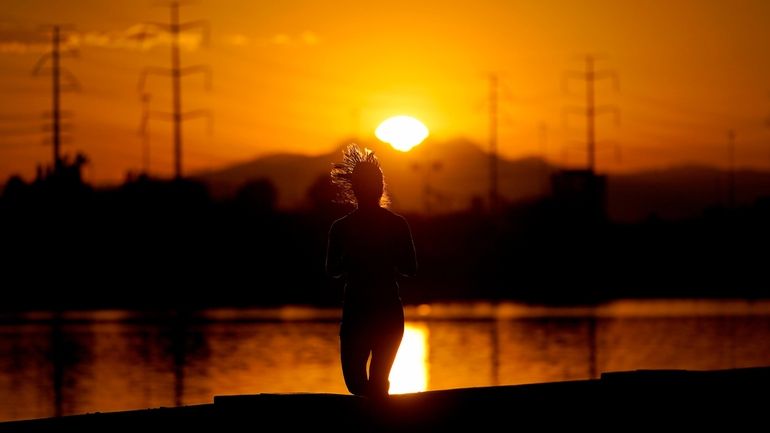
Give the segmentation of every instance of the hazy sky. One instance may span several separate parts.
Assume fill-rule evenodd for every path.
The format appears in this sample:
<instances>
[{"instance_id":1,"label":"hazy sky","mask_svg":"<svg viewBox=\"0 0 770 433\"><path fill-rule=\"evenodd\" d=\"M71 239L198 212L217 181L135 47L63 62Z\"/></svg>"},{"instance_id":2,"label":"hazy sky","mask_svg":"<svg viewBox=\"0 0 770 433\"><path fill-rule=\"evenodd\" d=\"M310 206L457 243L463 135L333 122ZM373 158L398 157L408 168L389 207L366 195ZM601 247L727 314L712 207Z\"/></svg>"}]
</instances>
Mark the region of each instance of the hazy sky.
<instances>
[{"instance_id":1,"label":"hazy sky","mask_svg":"<svg viewBox=\"0 0 770 433\"><path fill-rule=\"evenodd\" d=\"M183 21L207 19L211 30L207 45L194 32L183 39L183 65L207 64L213 70L213 89L206 93L201 75L184 78L184 110L211 109L214 129L209 135L204 119L185 124L185 171L189 172L276 152L326 153L354 135L370 136L379 122L394 114L408 114L422 120L431 131L431 140L464 136L485 145L488 133L488 73L500 74L500 152L508 158L543 153L555 163L579 164L585 161L583 116L564 116L565 107L583 107L584 83L571 80L566 93L561 85L566 70L581 71L585 53L599 53L597 68L618 71L621 91L616 93L610 80L597 82L596 104L614 104L621 109L620 126L608 115L597 120L599 171L626 171L685 163L726 164L728 128L737 132L737 160L741 166L770 167L770 132L764 121L770 114L770 1L472 1L296 1L204 0L181 9ZM143 0L80 1L2 0L0 23L0 179L17 172L31 178L38 163L50 163L51 151L40 132L42 113L50 107L50 77L33 78L30 73L46 46L37 29L55 21L75 25L70 45L79 47L79 57L64 59L64 65L78 78L83 90L63 95L63 108L74 113L67 152L83 151L93 160L86 176L95 182L120 181L127 171L141 168L142 140L138 133L142 110L137 84L143 66L169 66L169 46L163 34L152 34L141 43L135 36L147 29L141 23L168 20L168 9ZM172 170L171 124L158 120L150 122L152 172L168 175ZM167 77L151 76L147 82L153 110L167 111L170 106L170 83Z\"/></svg>"}]
</instances>

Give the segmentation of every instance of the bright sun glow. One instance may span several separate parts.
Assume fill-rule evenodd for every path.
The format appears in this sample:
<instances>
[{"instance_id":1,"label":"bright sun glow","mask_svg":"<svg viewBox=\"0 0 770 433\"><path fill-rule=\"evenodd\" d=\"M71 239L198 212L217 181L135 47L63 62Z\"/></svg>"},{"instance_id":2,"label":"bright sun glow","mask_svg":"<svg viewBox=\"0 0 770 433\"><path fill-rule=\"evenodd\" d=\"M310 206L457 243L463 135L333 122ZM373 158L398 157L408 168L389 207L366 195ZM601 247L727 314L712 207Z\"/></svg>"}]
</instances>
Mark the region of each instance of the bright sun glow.
<instances>
[{"instance_id":1,"label":"bright sun glow","mask_svg":"<svg viewBox=\"0 0 770 433\"><path fill-rule=\"evenodd\" d=\"M389 118L381 123L377 128L375 132L376 137L382 141L388 143L394 148L403 152L407 152L422 142L429 134L427 127L421 122L413 117L401 115Z\"/></svg>"},{"instance_id":2,"label":"bright sun glow","mask_svg":"<svg viewBox=\"0 0 770 433\"><path fill-rule=\"evenodd\" d=\"M397 394L425 391L427 388L428 378L427 355L427 337L428 331L425 325L406 324L404 332L404 335L395 360L389 377L390 383L389 394Z\"/></svg>"}]
</instances>

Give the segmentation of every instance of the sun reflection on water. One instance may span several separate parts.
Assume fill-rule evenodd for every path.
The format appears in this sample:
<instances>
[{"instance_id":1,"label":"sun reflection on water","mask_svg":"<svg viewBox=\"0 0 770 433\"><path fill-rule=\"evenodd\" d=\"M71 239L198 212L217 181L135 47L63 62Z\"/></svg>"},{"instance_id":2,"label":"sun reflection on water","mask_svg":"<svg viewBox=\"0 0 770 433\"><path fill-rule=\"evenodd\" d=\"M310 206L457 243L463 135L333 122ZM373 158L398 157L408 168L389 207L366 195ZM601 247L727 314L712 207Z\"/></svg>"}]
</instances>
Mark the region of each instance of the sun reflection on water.
<instances>
[{"instance_id":1,"label":"sun reflection on water","mask_svg":"<svg viewBox=\"0 0 770 433\"><path fill-rule=\"evenodd\" d=\"M428 385L428 361L427 357L428 349L428 330L425 324L406 323L404 335L389 378L391 383L389 393L396 394L425 391Z\"/></svg>"}]
</instances>

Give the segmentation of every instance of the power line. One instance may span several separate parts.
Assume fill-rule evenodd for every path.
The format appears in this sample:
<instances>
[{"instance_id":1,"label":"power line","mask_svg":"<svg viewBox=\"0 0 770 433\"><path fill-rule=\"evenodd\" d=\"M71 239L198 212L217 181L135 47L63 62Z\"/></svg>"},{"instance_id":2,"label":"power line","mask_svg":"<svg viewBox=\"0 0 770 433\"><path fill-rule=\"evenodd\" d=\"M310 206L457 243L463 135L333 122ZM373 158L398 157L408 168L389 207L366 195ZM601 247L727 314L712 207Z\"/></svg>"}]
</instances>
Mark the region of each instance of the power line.
<instances>
[{"instance_id":1,"label":"power line","mask_svg":"<svg viewBox=\"0 0 770 433\"><path fill-rule=\"evenodd\" d=\"M624 92L623 98L632 100L642 105L646 105L652 107L657 111L665 110L671 112L692 116L693 115L699 118L705 117L720 118L733 122L737 121L742 122L756 122L756 119L730 113L719 112L692 106L678 102L647 96L640 95L633 93L628 94Z\"/></svg>"},{"instance_id":2,"label":"power line","mask_svg":"<svg viewBox=\"0 0 770 433\"><path fill-rule=\"evenodd\" d=\"M586 103L583 114L586 116L586 135L587 161L588 169L591 173L595 173L595 155L596 151L595 134L595 118L597 114L602 114L606 112L614 113L616 122L619 123L619 111L617 107L613 106L595 106L595 82L601 79L608 78L612 78L617 92L619 85L619 81L617 73L613 71L595 71L594 66L594 56L588 55L585 59L586 72L568 72L565 78L565 89L569 79L577 79L584 80L586 84L585 96L586 98ZM569 107L567 112L583 112L574 107Z\"/></svg>"},{"instance_id":3,"label":"power line","mask_svg":"<svg viewBox=\"0 0 770 433\"><path fill-rule=\"evenodd\" d=\"M200 65L182 67L179 46L179 37L180 33L196 28L201 29L205 39L208 35L208 24L204 21L196 21L184 23L179 23L179 8L181 4L179 1L170 1L168 5L170 12L170 24L160 23L146 23L167 32L171 35L171 68L148 67L141 72L139 83L139 91L145 96L144 88L147 76L151 74L170 76L172 81L172 108L171 113L154 112L147 110L142 117L142 124L145 129L149 118L155 118L163 120L170 120L173 124L174 150L174 166L175 178L183 177L182 138L182 122L193 118L206 117L211 123L211 113L207 110L196 110L183 113L182 106L181 76L197 73L203 73L205 77L207 90L211 85L211 71L208 66Z\"/></svg>"},{"instance_id":4,"label":"power line","mask_svg":"<svg viewBox=\"0 0 770 433\"><path fill-rule=\"evenodd\" d=\"M37 114L2 114L0 117L0 122L12 122L16 123L25 122L35 122L35 123L39 121L41 117Z\"/></svg>"},{"instance_id":5,"label":"power line","mask_svg":"<svg viewBox=\"0 0 770 433\"><path fill-rule=\"evenodd\" d=\"M632 109L628 110L624 105L624 120L625 124L636 123L644 125L648 125L656 128L668 130L690 131L695 131L710 135L718 131L723 131L725 130L712 122L704 122L674 120L671 118L661 117L654 114L653 115L643 112L638 112Z\"/></svg>"},{"instance_id":6,"label":"power line","mask_svg":"<svg viewBox=\"0 0 770 433\"><path fill-rule=\"evenodd\" d=\"M701 137L689 137L673 134L656 132L647 130L641 130L634 133L635 138L641 138L645 137L661 144L673 144L677 146L708 147L719 147L723 146L723 142L717 142L699 139Z\"/></svg>"}]
</instances>

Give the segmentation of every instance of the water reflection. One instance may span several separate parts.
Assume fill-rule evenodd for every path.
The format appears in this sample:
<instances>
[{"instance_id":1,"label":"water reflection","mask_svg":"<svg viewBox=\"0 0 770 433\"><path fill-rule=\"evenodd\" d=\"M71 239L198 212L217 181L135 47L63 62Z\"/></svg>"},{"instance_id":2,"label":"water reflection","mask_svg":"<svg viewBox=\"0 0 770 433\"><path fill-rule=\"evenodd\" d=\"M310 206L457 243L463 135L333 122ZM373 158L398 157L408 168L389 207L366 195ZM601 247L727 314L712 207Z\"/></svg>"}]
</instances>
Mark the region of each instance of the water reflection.
<instances>
[{"instance_id":1,"label":"water reflection","mask_svg":"<svg viewBox=\"0 0 770 433\"><path fill-rule=\"evenodd\" d=\"M595 319L568 317L564 318L553 317L536 319L530 318L514 321L502 321L499 326L500 344L500 383L522 383L548 381L583 379L596 376L595 363L596 350L591 322L595 322Z\"/></svg>"},{"instance_id":2,"label":"water reflection","mask_svg":"<svg viewBox=\"0 0 770 433\"><path fill-rule=\"evenodd\" d=\"M318 311L318 321L306 310L299 316L249 311L242 312L175 313L152 316L132 313L108 314L103 312L46 314L41 316L3 317L0 323L0 418L4 420L211 402L214 395L250 393L317 392L346 393L339 365L337 311ZM655 368L713 369L770 365L770 302L734 304L714 302L680 310L650 308L649 304L633 302L586 310L542 309L520 306L489 306L449 307L415 308L408 316L404 340L391 376L391 393L473 386L583 379L608 371Z\"/></svg>"},{"instance_id":3,"label":"water reflection","mask_svg":"<svg viewBox=\"0 0 770 433\"><path fill-rule=\"evenodd\" d=\"M404 335L392 368L389 378L391 383L389 393L396 394L425 391L428 385L428 361L427 357L428 335L428 326L424 323L409 323L405 325Z\"/></svg>"}]
</instances>

